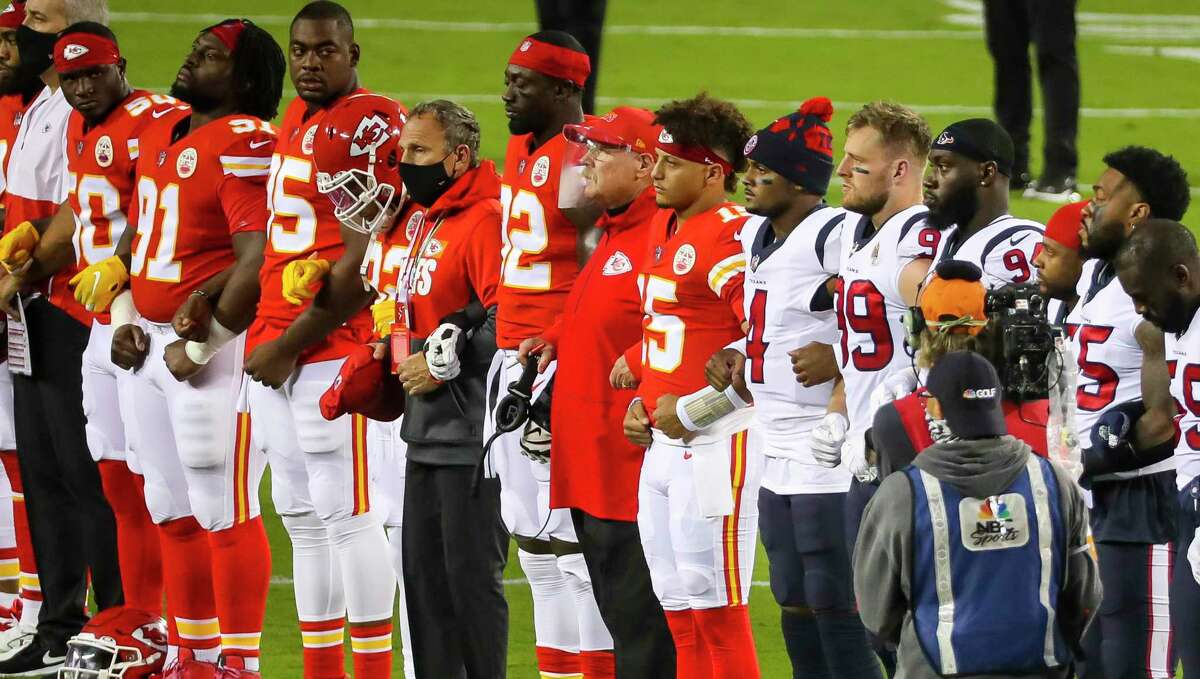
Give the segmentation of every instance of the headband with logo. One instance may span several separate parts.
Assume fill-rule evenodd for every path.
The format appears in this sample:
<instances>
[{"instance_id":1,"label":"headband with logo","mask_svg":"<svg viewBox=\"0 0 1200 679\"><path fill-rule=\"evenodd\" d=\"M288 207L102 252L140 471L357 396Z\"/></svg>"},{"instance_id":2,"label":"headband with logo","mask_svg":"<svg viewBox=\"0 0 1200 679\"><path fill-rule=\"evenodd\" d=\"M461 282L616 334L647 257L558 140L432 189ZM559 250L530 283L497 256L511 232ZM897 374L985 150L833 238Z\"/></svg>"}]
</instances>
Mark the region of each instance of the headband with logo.
<instances>
[{"instance_id":1,"label":"headband with logo","mask_svg":"<svg viewBox=\"0 0 1200 679\"><path fill-rule=\"evenodd\" d=\"M668 154L682 159L707 165L719 165L726 175L734 174L734 166L710 148L702 145L687 145L676 143L670 133L664 128L660 133L658 139L658 148Z\"/></svg>"},{"instance_id":2,"label":"headband with logo","mask_svg":"<svg viewBox=\"0 0 1200 679\"><path fill-rule=\"evenodd\" d=\"M234 52L239 38L246 27L246 23L242 20L238 19L228 20L210 28L209 32L219 39L230 52Z\"/></svg>"},{"instance_id":3,"label":"headband with logo","mask_svg":"<svg viewBox=\"0 0 1200 679\"><path fill-rule=\"evenodd\" d=\"M549 77L566 80L582 88L591 71L590 59L586 53L577 52L571 49L544 42L528 36L515 49L508 63L535 71Z\"/></svg>"},{"instance_id":4,"label":"headband with logo","mask_svg":"<svg viewBox=\"0 0 1200 679\"><path fill-rule=\"evenodd\" d=\"M68 33L59 38L53 50L54 65L57 72L61 74L101 66L118 64L121 57L117 44L112 40L104 36L88 33Z\"/></svg>"}]
</instances>

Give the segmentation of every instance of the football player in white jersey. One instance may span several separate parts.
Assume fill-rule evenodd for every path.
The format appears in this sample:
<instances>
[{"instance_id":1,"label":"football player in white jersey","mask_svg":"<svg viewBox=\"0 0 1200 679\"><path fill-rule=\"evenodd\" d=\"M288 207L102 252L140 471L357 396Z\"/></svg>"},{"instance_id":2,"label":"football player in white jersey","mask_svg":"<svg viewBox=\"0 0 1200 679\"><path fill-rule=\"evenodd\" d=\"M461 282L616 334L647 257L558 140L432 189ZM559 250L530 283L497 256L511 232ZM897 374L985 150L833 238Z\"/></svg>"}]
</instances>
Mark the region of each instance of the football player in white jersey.
<instances>
[{"instance_id":1,"label":"football player in white jersey","mask_svg":"<svg viewBox=\"0 0 1200 679\"><path fill-rule=\"evenodd\" d=\"M983 282L990 289L1010 283L1027 283L1037 279L1033 263L1042 241L1043 226L1036 222L1016 218L1008 214L1009 187L1013 164L1013 143L1007 132L992 120L977 118L953 123L940 133L933 143L924 184L925 205L929 209L928 224L943 231L935 260L953 259L973 262L984 272Z\"/></svg>"},{"instance_id":2,"label":"football player in white jersey","mask_svg":"<svg viewBox=\"0 0 1200 679\"><path fill-rule=\"evenodd\" d=\"M1200 673L1200 562L1200 540L1195 539L1200 526L1200 401L1200 318L1196 313L1200 306L1200 257L1194 237L1186 227L1175 222L1153 219L1139 225L1118 253L1115 263L1120 283L1133 301L1135 310L1166 333L1166 357L1172 369L1172 394L1185 411L1179 425L1181 435L1175 448L1177 499L1177 550L1180 555L1186 554L1188 564L1176 566L1171 576L1170 593L1170 610L1178 657L1182 663L1185 676Z\"/></svg>"},{"instance_id":3,"label":"football player in white jersey","mask_svg":"<svg viewBox=\"0 0 1200 679\"><path fill-rule=\"evenodd\" d=\"M1170 455L1174 410L1162 331L1143 319L1117 281L1113 262L1122 244L1150 218L1181 219L1190 198L1186 175L1174 159L1147 147L1128 147L1104 156L1107 168L1093 186L1094 197L1083 213L1083 253L1087 257L1078 286L1079 300L1066 321L1079 367L1075 421L1084 452L1084 480L1092 491L1092 527L1105 593L1105 600L1087 641L1108 676L1170 676L1174 663L1167 587L1175 554L1175 471ZM1129 445L1137 455L1126 455Z\"/></svg>"},{"instance_id":4,"label":"football player in white jersey","mask_svg":"<svg viewBox=\"0 0 1200 679\"><path fill-rule=\"evenodd\" d=\"M855 605L848 557L842 542L845 498L852 477L844 464L831 469L817 463L808 448L808 434L821 420L832 395L833 382L807 387L797 383L790 370L789 351L813 341L830 344L839 339L832 294L841 255L841 237L846 211L826 205L823 199L833 168L832 137L826 124L834 111L829 99L823 97L807 100L800 108L752 136L743 150L750 164L743 182L748 211L760 216L747 222L740 235L748 267L744 280L748 337L715 354L705 370L713 389L724 390L735 382L755 404L756 420L765 444L766 462L759 499L759 524L770 565L772 591L780 606L783 635L795 676L880 677L879 666L872 652Z\"/></svg>"}]
</instances>

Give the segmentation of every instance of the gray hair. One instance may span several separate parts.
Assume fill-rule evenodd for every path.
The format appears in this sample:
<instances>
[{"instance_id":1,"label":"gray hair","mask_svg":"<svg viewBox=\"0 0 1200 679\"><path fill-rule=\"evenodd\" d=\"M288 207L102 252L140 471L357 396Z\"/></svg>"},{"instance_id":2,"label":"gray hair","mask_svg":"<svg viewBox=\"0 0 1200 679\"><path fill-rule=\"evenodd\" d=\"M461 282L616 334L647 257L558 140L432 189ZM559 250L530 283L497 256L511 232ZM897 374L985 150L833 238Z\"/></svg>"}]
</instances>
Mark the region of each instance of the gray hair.
<instances>
[{"instance_id":1,"label":"gray hair","mask_svg":"<svg viewBox=\"0 0 1200 679\"><path fill-rule=\"evenodd\" d=\"M65 18L68 25L84 21L95 22L107 26L109 22L109 15L107 0L63 0Z\"/></svg>"},{"instance_id":2,"label":"gray hair","mask_svg":"<svg viewBox=\"0 0 1200 679\"><path fill-rule=\"evenodd\" d=\"M471 166L477 166L479 162L480 126L473 113L468 109L454 102L442 99L438 99L419 103L411 111L410 118L414 118L427 114L431 114L444 129L446 151L451 152L460 145L468 146L471 156Z\"/></svg>"}]
</instances>

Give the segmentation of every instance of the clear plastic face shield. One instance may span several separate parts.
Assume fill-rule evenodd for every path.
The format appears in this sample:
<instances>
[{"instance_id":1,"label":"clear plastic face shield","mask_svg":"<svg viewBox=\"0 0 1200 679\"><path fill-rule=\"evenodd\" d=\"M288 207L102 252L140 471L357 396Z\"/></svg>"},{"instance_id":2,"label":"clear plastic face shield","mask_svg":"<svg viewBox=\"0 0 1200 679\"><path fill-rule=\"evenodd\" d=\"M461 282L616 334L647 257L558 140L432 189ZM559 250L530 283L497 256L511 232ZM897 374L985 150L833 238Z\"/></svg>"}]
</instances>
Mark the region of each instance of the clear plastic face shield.
<instances>
[{"instance_id":1,"label":"clear plastic face shield","mask_svg":"<svg viewBox=\"0 0 1200 679\"><path fill-rule=\"evenodd\" d=\"M378 181L374 174L376 159L372 150L367 171L352 169L331 174L322 172L317 173L317 189L333 203L335 217L348 228L369 235L388 230L392 220L403 204L405 196L403 189L398 193L392 185Z\"/></svg>"},{"instance_id":2,"label":"clear plastic face shield","mask_svg":"<svg viewBox=\"0 0 1200 679\"><path fill-rule=\"evenodd\" d=\"M602 207L604 202L602 197L616 164L633 152L629 145L601 143L587 138L578 132L568 134L560 174L559 209Z\"/></svg>"}]
</instances>

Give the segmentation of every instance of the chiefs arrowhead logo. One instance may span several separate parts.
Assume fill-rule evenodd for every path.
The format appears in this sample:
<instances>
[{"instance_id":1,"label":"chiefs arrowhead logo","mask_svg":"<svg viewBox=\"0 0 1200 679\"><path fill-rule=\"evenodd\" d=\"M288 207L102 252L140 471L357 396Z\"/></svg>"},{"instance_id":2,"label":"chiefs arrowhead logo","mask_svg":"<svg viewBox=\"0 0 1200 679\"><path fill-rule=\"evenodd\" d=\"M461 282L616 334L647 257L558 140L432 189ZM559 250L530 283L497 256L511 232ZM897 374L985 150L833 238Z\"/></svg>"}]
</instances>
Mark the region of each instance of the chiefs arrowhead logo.
<instances>
[{"instance_id":1,"label":"chiefs arrowhead logo","mask_svg":"<svg viewBox=\"0 0 1200 679\"><path fill-rule=\"evenodd\" d=\"M615 251L606 262L602 270L602 276L615 276L630 272L633 268L631 260L622 251Z\"/></svg>"},{"instance_id":2,"label":"chiefs arrowhead logo","mask_svg":"<svg viewBox=\"0 0 1200 679\"><path fill-rule=\"evenodd\" d=\"M373 152L390 138L387 121L379 114L374 114L369 117L365 117L360 121L350 145L350 156L355 157L369 154Z\"/></svg>"},{"instance_id":3,"label":"chiefs arrowhead logo","mask_svg":"<svg viewBox=\"0 0 1200 679\"><path fill-rule=\"evenodd\" d=\"M66 60L70 61L78 58L88 53L89 51L87 47L79 44L67 44L63 50L63 55Z\"/></svg>"}]
</instances>

